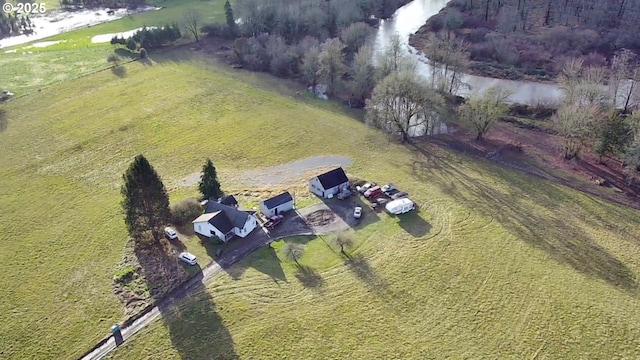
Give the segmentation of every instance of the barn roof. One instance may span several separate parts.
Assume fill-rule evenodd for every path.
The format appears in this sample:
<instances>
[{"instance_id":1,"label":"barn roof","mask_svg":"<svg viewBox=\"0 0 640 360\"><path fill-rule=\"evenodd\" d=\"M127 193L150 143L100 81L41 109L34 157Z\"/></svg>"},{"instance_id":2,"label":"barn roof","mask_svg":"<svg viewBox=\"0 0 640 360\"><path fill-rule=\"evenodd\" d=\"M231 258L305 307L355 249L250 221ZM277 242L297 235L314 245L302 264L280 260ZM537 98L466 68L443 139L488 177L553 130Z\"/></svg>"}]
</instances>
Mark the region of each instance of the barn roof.
<instances>
[{"instance_id":1,"label":"barn roof","mask_svg":"<svg viewBox=\"0 0 640 360\"><path fill-rule=\"evenodd\" d=\"M329 189L345 183L349 181L343 169L339 167L323 174L316 176L324 189Z\"/></svg>"},{"instance_id":2,"label":"barn roof","mask_svg":"<svg viewBox=\"0 0 640 360\"><path fill-rule=\"evenodd\" d=\"M291 195L288 191L285 191L285 192L263 201L264 204L267 209L273 209L280 205L293 201L293 199Z\"/></svg>"}]
</instances>

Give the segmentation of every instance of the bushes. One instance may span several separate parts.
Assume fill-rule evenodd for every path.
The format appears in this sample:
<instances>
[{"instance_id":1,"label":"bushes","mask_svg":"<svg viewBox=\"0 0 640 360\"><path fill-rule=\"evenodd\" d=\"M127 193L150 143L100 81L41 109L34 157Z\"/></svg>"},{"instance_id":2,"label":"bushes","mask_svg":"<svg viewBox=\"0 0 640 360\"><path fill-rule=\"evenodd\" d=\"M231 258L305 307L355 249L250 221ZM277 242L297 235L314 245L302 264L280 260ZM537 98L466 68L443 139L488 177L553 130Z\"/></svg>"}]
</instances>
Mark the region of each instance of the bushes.
<instances>
[{"instance_id":1,"label":"bushes","mask_svg":"<svg viewBox=\"0 0 640 360\"><path fill-rule=\"evenodd\" d=\"M203 208L197 200L193 198L189 198L182 201L176 204L171 206L171 212L172 222L178 226L182 226L192 221L196 218L203 213Z\"/></svg>"},{"instance_id":2,"label":"bushes","mask_svg":"<svg viewBox=\"0 0 640 360\"><path fill-rule=\"evenodd\" d=\"M158 48L180 39L182 35L181 34L178 25L174 23L174 24L165 26L161 28L145 28L137 32L130 38L137 43L142 47L148 49Z\"/></svg>"}]
</instances>

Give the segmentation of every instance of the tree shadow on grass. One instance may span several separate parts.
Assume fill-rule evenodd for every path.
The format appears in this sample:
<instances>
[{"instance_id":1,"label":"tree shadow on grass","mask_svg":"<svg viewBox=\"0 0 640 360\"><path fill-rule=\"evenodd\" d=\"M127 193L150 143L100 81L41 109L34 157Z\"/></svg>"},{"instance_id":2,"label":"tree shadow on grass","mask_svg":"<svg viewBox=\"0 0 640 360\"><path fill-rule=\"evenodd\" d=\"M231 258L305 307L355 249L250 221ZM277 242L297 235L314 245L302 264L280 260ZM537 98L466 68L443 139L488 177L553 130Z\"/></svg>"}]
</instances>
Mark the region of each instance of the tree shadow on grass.
<instances>
[{"instance_id":1,"label":"tree shadow on grass","mask_svg":"<svg viewBox=\"0 0 640 360\"><path fill-rule=\"evenodd\" d=\"M252 268L270 277L275 283L279 284L279 282L287 282L286 276L282 267L282 263L274 249L268 246L265 246L254 252L239 262L234 264L228 268L224 269L231 278L235 280L240 280L248 268Z\"/></svg>"},{"instance_id":2,"label":"tree shadow on grass","mask_svg":"<svg viewBox=\"0 0 640 360\"><path fill-rule=\"evenodd\" d=\"M129 50L125 48L118 48L114 50L115 54L123 58L123 59L127 59L134 60L139 58L139 54L132 52Z\"/></svg>"},{"instance_id":3,"label":"tree shadow on grass","mask_svg":"<svg viewBox=\"0 0 640 360\"><path fill-rule=\"evenodd\" d=\"M189 274L199 270L199 265L195 265L196 269L189 267L189 271L185 270L185 265L178 259L177 252L173 252L173 245L169 243L165 238L150 246L138 247L134 250L139 263L141 273L144 277L151 297L155 302L161 300L174 290L187 281Z\"/></svg>"},{"instance_id":4,"label":"tree shadow on grass","mask_svg":"<svg viewBox=\"0 0 640 360\"><path fill-rule=\"evenodd\" d=\"M509 184L508 191L504 193L484 184L450 165L457 161L444 152L429 147L427 142L413 144L417 151L411 165L412 171L417 178L438 185L458 203L467 207L496 221L516 237L534 247L542 250L559 263L568 265L582 274L603 280L616 287L635 293L638 289L633 272L623 263L598 244L593 238L571 225L572 221L581 222L580 215L569 212L542 214L523 201L522 193L534 198L542 206L550 201L549 207L559 201L570 206L572 198L555 186L546 186L544 192L540 191L539 179L528 178L525 174L516 176L512 170L491 165L493 175L502 178Z\"/></svg>"},{"instance_id":5,"label":"tree shadow on grass","mask_svg":"<svg viewBox=\"0 0 640 360\"><path fill-rule=\"evenodd\" d=\"M305 288L316 290L321 290L324 286L324 280L320 274L315 271L312 267L305 265L298 265L296 270L295 276Z\"/></svg>"},{"instance_id":6,"label":"tree shadow on grass","mask_svg":"<svg viewBox=\"0 0 640 360\"><path fill-rule=\"evenodd\" d=\"M352 256L345 253L346 258L345 263L347 267L357 278L377 291L388 289L388 284L383 280L371 266L365 257L360 254Z\"/></svg>"},{"instance_id":7,"label":"tree shadow on grass","mask_svg":"<svg viewBox=\"0 0 640 360\"><path fill-rule=\"evenodd\" d=\"M172 305L160 305L159 309L162 315L164 324L168 329L173 346L179 353L181 359L239 359L232 337L217 310L213 298L202 282L202 274L189 281L188 292L188 297Z\"/></svg>"},{"instance_id":8,"label":"tree shadow on grass","mask_svg":"<svg viewBox=\"0 0 640 360\"><path fill-rule=\"evenodd\" d=\"M0 133L1 133L7 130L9 121L5 110L4 109L0 109Z\"/></svg>"},{"instance_id":9,"label":"tree shadow on grass","mask_svg":"<svg viewBox=\"0 0 640 360\"><path fill-rule=\"evenodd\" d=\"M145 66L153 66L153 62L148 57L146 58L141 58L137 61L140 63L144 65Z\"/></svg>"},{"instance_id":10,"label":"tree shadow on grass","mask_svg":"<svg viewBox=\"0 0 640 360\"><path fill-rule=\"evenodd\" d=\"M111 68L111 72L115 75L120 78L122 78L126 77L127 73L126 67L118 65L120 66L115 66Z\"/></svg>"}]
</instances>

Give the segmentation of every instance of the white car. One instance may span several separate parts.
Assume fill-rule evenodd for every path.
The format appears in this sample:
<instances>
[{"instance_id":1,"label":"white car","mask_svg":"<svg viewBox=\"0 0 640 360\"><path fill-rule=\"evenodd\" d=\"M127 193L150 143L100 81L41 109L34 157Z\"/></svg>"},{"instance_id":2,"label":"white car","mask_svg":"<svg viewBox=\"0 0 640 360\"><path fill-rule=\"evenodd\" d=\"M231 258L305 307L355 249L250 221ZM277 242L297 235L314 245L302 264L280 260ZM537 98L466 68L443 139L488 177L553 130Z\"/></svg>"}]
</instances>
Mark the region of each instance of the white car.
<instances>
[{"instance_id":1,"label":"white car","mask_svg":"<svg viewBox=\"0 0 640 360\"><path fill-rule=\"evenodd\" d=\"M362 207L355 207L354 212L354 218L358 219L361 218L362 214Z\"/></svg>"},{"instance_id":2,"label":"white car","mask_svg":"<svg viewBox=\"0 0 640 360\"><path fill-rule=\"evenodd\" d=\"M356 190L362 194L364 194L364 192L377 185L374 183L365 183L364 185L356 187Z\"/></svg>"},{"instance_id":3,"label":"white car","mask_svg":"<svg viewBox=\"0 0 640 360\"><path fill-rule=\"evenodd\" d=\"M164 230L165 235L170 239L173 240L178 239L178 235L176 231L172 228L170 227L166 227Z\"/></svg>"},{"instance_id":4,"label":"white car","mask_svg":"<svg viewBox=\"0 0 640 360\"><path fill-rule=\"evenodd\" d=\"M190 265L195 265L197 264L197 260L196 256L190 253L187 252L183 252L179 254L179 259L186 263Z\"/></svg>"},{"instance_id":5,"label":"white car","mask_svg":"<svg viewBox=\"0 0 640 360\"><path fill-rule=\"evenodd\" d=\"M390 183L386 185L385 185L381 188L383 192L387 193L388 192L397 189L395 185L391 183Z\"/></svg>"}]
</instances>

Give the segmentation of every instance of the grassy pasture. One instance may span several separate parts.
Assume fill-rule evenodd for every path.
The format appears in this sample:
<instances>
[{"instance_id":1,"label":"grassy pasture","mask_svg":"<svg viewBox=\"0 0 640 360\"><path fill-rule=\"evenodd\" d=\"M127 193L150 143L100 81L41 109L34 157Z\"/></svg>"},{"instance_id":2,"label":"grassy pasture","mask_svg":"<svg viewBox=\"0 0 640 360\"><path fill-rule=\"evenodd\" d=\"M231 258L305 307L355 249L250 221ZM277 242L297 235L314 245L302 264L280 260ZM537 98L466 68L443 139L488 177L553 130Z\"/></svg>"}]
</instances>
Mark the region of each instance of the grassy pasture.
<instances>
[{"instance_id":1,"label":"grassy pasture","mask_svg":"<svg viewBox=\"0 0 640 360\"><path fill-rule=\"evenodd\" d=\"M293 100L286 85L268 77L221 68L184 54L167 53L156 56L152 64L128 63L124 77L105 71L77 80L70 80L3 105L5 126L0 134L0 209L1 288L8 289L0 301L0 350L3 358L72 358L86 349L120 319L123 309L111 292L111 281L127 236L119 209L119 177L137 153L144 153L160 173L175 200L194 195L194 190L178 186L182 178L200 170L205 157L213 157L225 187L230 191L247 188L238 182L244 171L322 154L346 155L353 158L352 173L381 182L392 181L410 193L422 210L401 218L367 213L365 225L355 233L354 260L348 265L323 238L293 240L307 243L304 274L283 259L280 243L256 253L206 286L113 354L113 358L223 358L235 354L245 358L533 358L634 358L639 355L640 319L637 279L640 272L638 212L614 205L474 159L426 146L423 152L396 145L330 103ZM185 245L206 261L206 251L192 238Z\"/></svg>"},{"instance_id":2,"label":"grassy pasture","mask_svg":"<svg viewBox=\"0 0 640 360\"><path fill-rule=\"evenodd\" d=\"M150 5L164 8L157 11L144 12L106 23L84 28L35 41L31 43L0 49L0 66L3 70L0 74L0 84L18 95L32 92L47 85L74 78L106 68L111 65L106 61L107 56L113 52L115 48L108 43L92 43L91 38L96 35L116 33L132 30L145 26L161 26L175 22L181 23L184 11L194 9L201 15L203 24L224 21L223 0L173 0L161 1L149 1ZM33 47L32 44L46 41L61 41L59 43L43 47ZM121 54L125 61L129 58L125 50Z\"/></svg>"}]
</instances>

